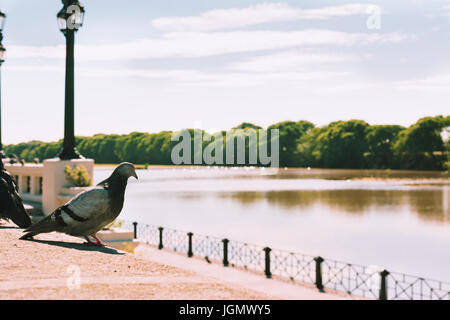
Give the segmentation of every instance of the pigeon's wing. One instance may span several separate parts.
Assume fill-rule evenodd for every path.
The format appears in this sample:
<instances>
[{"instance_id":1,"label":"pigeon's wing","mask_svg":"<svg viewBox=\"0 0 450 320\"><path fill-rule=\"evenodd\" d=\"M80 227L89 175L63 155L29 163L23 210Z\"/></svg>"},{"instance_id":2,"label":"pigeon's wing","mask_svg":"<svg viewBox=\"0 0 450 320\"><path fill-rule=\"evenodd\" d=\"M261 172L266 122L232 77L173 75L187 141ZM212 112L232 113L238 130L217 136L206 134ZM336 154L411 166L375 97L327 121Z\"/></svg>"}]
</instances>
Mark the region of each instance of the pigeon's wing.
<instances>
[{"instance_id":1,"label":"pigeon's wing","mask_svg":"<svg viewBox=\"0 0 450 320\"><path fill-rule=\"evenodd\" d=\"M9 186L6 180L1 177L0 178L0 214L3 216L8 210L11 206L12 202Z\"/></svg>"},{"instance_id":2,"label":"pigeon's wing","mask_svg":"<svg viewBox=\"0 0 450 320\"><path fill-rule=\"evenodd\" d=\"M6 181L11 191L12 191L16 190L14 191L18 192L18 187L12 176L5 170L2 170L0 173L0 177Z\"/></svg>"},{"instance_id":3,"label":"pigeon's wing","mask_svg":"<svg viewBox=\"0 0 450 320\"><path fill-rule=\"evenodd\" d=\"M1 216L11 219L15 224L22 228L28 228L31 224L31 220L24 207L23 202L20 196L17 191L17 187L14 181L10 175L5 171L0 171L0 210Z\"/></svg>"},{"instance_id":4,"label":"pigeon's wing","mask_svg":"<svg viewBox=\"0 0 450 320\"><path fill-rule=\"evenodd\" d=\"M80 194L68 202L63 208L64 213L62 216L66 223L70 225L72 221L77 222L81 222L86 221L90 219L95 215L102 214L109 209L110 203L108 195L108 191L102 187L95 187ZM69 210L64 210L65 207Z\"/></svg>"},{"instance_id":5,"label":"pigeon's wing","mask_svg":"<svg viewBox=\"0 0 450 320\"><path fill-rule=\"evenodd\" d=\"M22 237L23 239L41 233L46 233L55 231L64 232L69 232L72 228L77 228L82 224L89 223L89 220L93 219L96 214L102 215L109 207L108 191L101 187L96 187L79 194L63 206L56 209L52 214L25 230L28 233Z\"/></svg>"}]
</instances>

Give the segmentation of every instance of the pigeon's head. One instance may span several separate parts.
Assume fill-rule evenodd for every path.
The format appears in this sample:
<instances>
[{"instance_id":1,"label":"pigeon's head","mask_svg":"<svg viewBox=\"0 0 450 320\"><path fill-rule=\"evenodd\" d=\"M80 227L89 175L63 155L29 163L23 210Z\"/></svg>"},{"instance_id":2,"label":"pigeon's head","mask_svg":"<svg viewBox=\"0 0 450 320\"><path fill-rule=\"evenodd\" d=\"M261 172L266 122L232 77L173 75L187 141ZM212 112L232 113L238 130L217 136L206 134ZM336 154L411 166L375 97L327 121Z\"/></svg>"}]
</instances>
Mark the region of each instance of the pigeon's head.
<instances>
[{"instance_id":1,"label":"pigeon's head","mask_svg":"<svg viewBox=\"0 0 450 320\"><path fill-rule=\"evenodd\" d=\"M124 178L127 179L132 176L138 179L138 177L135 170L135 166L131 163L127 162L123 162L113 171L119 175L119 176Z\"/></svg>"}]
</instances>

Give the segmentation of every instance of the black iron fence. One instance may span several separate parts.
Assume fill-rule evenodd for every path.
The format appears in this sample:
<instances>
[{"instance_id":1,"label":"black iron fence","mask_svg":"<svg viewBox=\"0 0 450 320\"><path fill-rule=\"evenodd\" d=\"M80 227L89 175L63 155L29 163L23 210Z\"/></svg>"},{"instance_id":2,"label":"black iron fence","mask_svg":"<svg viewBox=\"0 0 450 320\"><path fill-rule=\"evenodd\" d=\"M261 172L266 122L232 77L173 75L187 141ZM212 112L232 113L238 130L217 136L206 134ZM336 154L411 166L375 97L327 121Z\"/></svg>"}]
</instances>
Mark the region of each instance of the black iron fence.
<instances>
[{"instance_id":1,"label":"black iron fence","mask_svg":"<svg viewBox=\"0 0 450 320\"><path fill-rule=\"evenodd\" d=\"M122 221L122 227L134 230L134 238L162 249L166 248L186 253L188 257L199 256L204 258L209 262L217 262L227 266L238 267L264 274L268 278L274 276L316 286L318 290L323 291L330 289L366 298L385 300L450 300L450 283L409 275L382 270L375 266L363 266L334 260L281 250L225 239L186 232L178 230L131 222Z\"/></svg>"}]
</instances>

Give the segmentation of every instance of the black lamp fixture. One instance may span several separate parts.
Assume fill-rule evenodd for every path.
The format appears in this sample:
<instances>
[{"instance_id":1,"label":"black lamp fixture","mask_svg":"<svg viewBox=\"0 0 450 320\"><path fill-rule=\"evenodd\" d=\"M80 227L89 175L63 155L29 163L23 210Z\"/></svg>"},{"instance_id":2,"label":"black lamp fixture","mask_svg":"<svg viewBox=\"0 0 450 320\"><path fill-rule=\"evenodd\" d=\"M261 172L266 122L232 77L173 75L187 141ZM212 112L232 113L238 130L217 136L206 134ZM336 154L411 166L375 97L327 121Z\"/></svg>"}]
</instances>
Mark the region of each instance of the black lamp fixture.
<instances>
[{"instance_id":1,"label":"black lamp fixture","mask_svg":"<svg viewBox=\"0 0 450 320\"><path fill-rule=\"evenodd\" d=\"M77 31L83 24L85 11L83 5L76 0L62 0L63 8L59 11L57 15L58 27L64 34L68 31Z\"/></svg>"},{"instance_id":2,"label":"black lamp fixture","mask_svg":"<svg viewBox=\"0 0 450 320\"><path fill-rule=\"evenodd\" d=\"M58 26L60 30L66 38L66 58L65 91L65 110L64 133L64 138L63 147L58 156L61 160L79 159L83 158L75 148L74 119L74 46L75 34L83 24L84 16L85 11L83 5L76 0L62 0L63 8L58 12L57 17Z\"/></svg>"},{"instance_id":3,"label":"black lamp fixture","mask_svg":"<svg viewBox=\"0 0 450 320\"><path fill-rule=\"evenodd\" d=\"M3 31L6 19L6 14L2 11L0 9L0 68L2 64L3 64L6 51L6 50L2 43L3 39ZM5 157L3 150L2 140L1 135L1 81L0 84L0 159Z\"/></svg>"}]
</instances>

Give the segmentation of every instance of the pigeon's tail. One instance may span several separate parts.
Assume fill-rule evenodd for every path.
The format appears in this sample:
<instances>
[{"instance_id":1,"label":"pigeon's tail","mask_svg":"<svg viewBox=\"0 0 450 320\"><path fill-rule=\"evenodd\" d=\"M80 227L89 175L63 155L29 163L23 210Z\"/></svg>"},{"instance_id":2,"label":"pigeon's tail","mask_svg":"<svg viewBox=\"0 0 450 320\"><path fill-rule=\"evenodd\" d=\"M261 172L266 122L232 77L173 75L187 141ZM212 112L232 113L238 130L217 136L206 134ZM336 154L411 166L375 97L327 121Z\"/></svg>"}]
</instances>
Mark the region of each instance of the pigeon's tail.
<instances>
[{"instance_id":1,"label":"pigeon's tail","mask_svg":"<svg viewBox=\"0 0 450 320\"><path fill-rule=\"evenodd\" d=\"M27 228L31 226L31 219L29 215L24 211L19 211L10 215L10 219L18 226L21 228Z\"/></svg>"},{"instance_id":2,"label":"pigeon's tail","mask_svg":"<svg viewBox=\"0 0 450 320\"><path fill-rule=\"evenodd\" d=\"M25 209L22 201L18 195L14 195L14 201L15 203L14 210L11 211L10 215L10 219L17 225L21 228L27 228L31 226L32 222L30 217L28 214Z\"/></svg>"},{"instance_id":3,"label":"pigeon's tail","mask_svg":"<svg viewBox=\"0 0 450 320\"><path fill-rule=\"evenodd\" d=\"M34 235L35 237L36 233L30 232L28 233L27 233L18 239L23 240L25 240L32 239Z\"/></svg>"},{"instance_id":4,"label":"pigeon's tail","mask_svg":"<svg viewBox=\"0 0 450 320\"><path fill-rule=\"evenodd\" d=\"M23 231L27 233L19 239L27 239L31 238L35 235L42 233L47 233L55 231L58 231L58 224L54 219L53 221L52 216L49 216L32 225Z\"/></svg>"}]
</instances>

